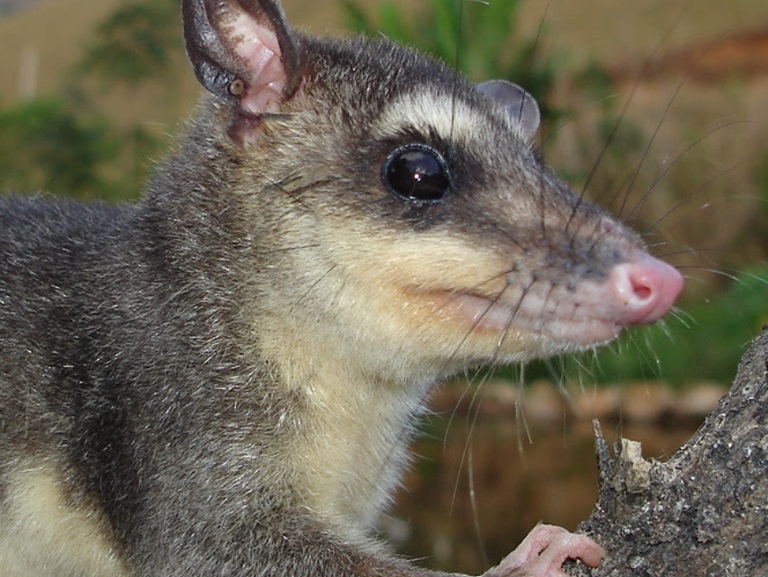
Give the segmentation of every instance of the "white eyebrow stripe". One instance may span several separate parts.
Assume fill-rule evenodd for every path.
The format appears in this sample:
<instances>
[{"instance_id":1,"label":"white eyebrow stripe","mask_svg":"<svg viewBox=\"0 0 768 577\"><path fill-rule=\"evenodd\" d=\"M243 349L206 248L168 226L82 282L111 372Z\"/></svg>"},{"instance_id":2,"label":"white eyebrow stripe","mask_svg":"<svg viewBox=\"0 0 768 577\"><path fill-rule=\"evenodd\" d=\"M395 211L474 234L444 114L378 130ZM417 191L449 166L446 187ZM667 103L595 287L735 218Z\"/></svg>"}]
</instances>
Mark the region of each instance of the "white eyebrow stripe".
<instances>
[{"instance_id":1,"label":"white eyebrow stripe","mask_svg":"<svg viewBox=\"0 0 768 577\"><path fill-rule=\"evenodd\" d=\"M460 98L454 98L449 94L426 90L419 92L413 92L400 96L387 106L378 123L375 132L385 136L399 135L404 128L412 128L426 135L434 133L445 142L475 140L481 141L489 139L489 131L499 131L499 125L493 126L487 114L476 109ZM504 121L508 118L504 115L498 115L505 129L519 132L522 138L522 131L516 123Z\"/></svg>"}]
</instances>

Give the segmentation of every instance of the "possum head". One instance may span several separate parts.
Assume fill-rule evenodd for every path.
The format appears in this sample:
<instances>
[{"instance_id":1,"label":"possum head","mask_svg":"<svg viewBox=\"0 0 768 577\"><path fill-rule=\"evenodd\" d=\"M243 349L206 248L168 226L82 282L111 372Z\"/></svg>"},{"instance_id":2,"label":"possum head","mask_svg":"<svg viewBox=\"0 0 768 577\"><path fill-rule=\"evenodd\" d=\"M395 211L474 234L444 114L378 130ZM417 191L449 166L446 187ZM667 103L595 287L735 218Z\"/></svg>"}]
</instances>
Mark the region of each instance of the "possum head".
<instances>
[{"instance_id":1,"label":"possum head","mask_svg":"<svg viewBox=\"0 0 768 577\"><path fill-rule=\"evenodd\" d=\"M275 2L250 0L191 1L184 6L187 49L200 82L212 93L196 129L212 150L225 157L227 169L220 185L208 192L218 203L238 206L239 238L248 240L249 265L242 273L253 299L259 344L267 356L289 356L287 349L313 350L318 359L337 357L369 374L396 380L428 379L488 362L508 363L587 349L611 341L626 326L654 322L670 309L683 284L679 272L649 255L636 235L602 210L584 201L542 164L531 143L540 121L535 100L520 87L500 80L475 86L434 60L388 42L367 40L321 41L292 32Z\"/></svg>"}]
</instances>

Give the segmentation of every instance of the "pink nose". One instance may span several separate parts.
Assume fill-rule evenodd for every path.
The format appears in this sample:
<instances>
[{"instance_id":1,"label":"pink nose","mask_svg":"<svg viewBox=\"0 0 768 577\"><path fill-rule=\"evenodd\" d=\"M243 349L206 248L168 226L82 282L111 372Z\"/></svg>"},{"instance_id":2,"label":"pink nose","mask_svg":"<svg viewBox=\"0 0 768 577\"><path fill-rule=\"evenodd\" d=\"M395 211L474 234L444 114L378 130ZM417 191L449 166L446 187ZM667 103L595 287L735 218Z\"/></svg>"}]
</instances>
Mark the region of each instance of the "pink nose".
<instances>
[{"instance_id":1,"label":"pink nose","mask_svg":"<svg viewBox=\"0 0 768 577\"><path fill-rule=\"evenodd\" d=\"M673 267L645 253L639 253L631 261L614 266L608 279L618 301L622 306L620 315L624 324L646 324L655 322L667 313L672 307L684 284L681 274Z\"/></svg>"}]
</instances>

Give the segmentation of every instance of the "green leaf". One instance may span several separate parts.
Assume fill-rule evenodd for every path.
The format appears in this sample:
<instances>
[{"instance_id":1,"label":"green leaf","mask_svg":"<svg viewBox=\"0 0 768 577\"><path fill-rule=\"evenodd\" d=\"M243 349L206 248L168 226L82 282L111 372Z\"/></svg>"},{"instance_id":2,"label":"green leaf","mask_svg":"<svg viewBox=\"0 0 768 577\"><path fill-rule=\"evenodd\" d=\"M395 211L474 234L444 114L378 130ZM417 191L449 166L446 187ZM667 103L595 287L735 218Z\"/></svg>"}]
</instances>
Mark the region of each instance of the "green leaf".
<instances>
[{"instance_id":1,"label":"green leaf","mask_svg":"<svg viewBox=\"0 0 768 577\"><path fill-rule=\"evenodd\" d=\"M173 56L182 44L178 33L174 33L178 28L178 7L167 0L133 0L122 5L104 21L99 26L96 31L96 40L89 48L81 62L82 69L90 73L96 74L109 85L116 83L134 85L140 81L158 77L168 72L173 61Z\"/></svg>"}]
</instances>

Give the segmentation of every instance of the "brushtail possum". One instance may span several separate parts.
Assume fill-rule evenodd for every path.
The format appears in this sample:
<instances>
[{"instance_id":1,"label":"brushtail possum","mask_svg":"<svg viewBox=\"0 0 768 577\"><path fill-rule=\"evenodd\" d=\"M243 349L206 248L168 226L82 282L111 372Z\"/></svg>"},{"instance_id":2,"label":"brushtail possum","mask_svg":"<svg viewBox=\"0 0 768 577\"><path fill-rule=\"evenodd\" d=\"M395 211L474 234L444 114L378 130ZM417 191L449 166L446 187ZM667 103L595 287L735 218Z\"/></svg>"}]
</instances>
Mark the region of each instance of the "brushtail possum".
<instances>
[{"instance_id":1,"label":"brushtail possum","mask_svg":"<svg viewBox=\"0 0 768 577\"><path fill-rule=\"evenodd\" d=\"M433 574L393 555L370 534L408 459L408 441L432 385L451 374L490 363L512 363L590 348L612 340L625 326L654 322L669 310L683 284L679 272L647 254L638 236L600 209L584 201L544 166L531 145L540 120L536 102L521 87L499 80L473 85L435 60L383 40L328 40L297 33L288 25L278 2L269 0L182 0L187 55L207 92L173 154L152 177L142 202L127 207L7 196L0 203L0 575L4 577L339 577L413 577ZM591 539L542 525L486 576L559 575L566 557L597 565L602 551Z\"/></svg>"}]
</instances>

